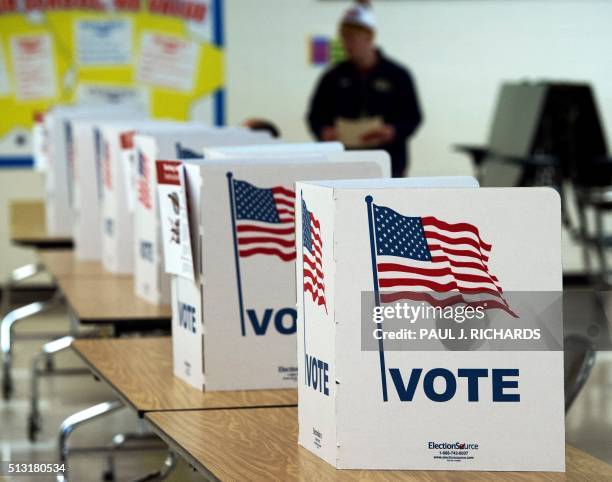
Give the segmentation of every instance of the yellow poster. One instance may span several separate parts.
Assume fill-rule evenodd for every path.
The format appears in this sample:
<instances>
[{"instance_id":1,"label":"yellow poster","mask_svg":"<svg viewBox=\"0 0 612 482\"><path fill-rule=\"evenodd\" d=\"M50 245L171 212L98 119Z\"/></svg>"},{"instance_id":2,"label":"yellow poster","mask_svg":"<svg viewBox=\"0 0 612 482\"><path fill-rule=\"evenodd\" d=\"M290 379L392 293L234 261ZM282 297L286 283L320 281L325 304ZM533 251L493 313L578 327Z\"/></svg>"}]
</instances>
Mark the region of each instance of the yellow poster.
<instances>
[{"instance_id":1,"label":"yellow poster","mask_svg":"<svg viewBox=\"0 0 612 482\"><path fill-rule=\"evenodd\" d=\"M31 165L31 144L30 133L34 116L57 103L97 102L101 98L133 96L147 106L152 117L182 120L195 119L218 126L224 123L224 85L222 0L23 0L0 0L0 167Z\"/></svg>"}]
</instances>

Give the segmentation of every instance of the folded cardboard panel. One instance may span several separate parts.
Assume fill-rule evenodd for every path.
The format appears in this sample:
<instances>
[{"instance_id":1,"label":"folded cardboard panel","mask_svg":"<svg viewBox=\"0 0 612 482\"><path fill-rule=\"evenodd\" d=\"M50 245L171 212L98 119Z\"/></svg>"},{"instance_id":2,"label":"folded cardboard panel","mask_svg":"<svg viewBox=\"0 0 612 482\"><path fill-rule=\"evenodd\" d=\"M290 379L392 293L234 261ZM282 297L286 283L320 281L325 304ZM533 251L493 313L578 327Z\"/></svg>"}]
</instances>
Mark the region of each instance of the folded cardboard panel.
<instances>
[{"instance_id":1,"label":"folded cardboard panel","mask_svg":"<svg viewBox=\"0 0 612 482\"><path fill-rule=\"evenodd\" d=\"M367 152L295 153L269 159L248 157L185 163L183 169L186 192L180 202L189 205L184 209L179 207L180 219L190 219L188 234L179 228L181 242L189 240L190 248L181 250L175 241L176 274L188 279L193 272L192 283L201 294L202 322L203 343L196 335L192 340L202 351L183 348L187 338L174 337L175 353L182 353L183 360L175 359L175 374L198 386L200 375L182 373L185 366L193 367L200 363L205 390L265 389L295 387L297 372L295 342L296 317L295 302L295 255L294 223L295 181L302 179L332 179L385 176L389 174L389 157L384 151ZM164 227L164 251L171 243L172 231ZM173 299L173 305L188 304L184 299ZM189 252L193 253L190 260L180 256ZM190 263L194 264L191 270L184 268Z\"/></svg>"},{"instance_id":2,"label":"folded cardboard panel","mask_svg":"<svg viewBox=\"0 0 612 482\"><path fill-rule=\"evenodd\" d=\"M155 164L157 160L180 158L186 156L193 158L201 157L202 145L211 146L220 146L272 141L268 134L239 128L213 128L191 123L186 123L170 127L162 126L153 126L139 129L132 133L133 137L131 142L124 137L124 151L129 151L124 158L125 178L133 177L134 181L128 184L128 189L133 193L134 215L134 259L135 293L140 297L154 304L166 304L170 302L170 276L165 273L163 252L161 244L161 233L160 222L167 222L167 219L160 220L157 191L157 180ZM132 166L130 158L134 159Z\"/></svg>"},{"instance_id":3,"label":"folded cardboard panel","mask_svg":"<svg viewBox=\"0 0 612 482\"><path fill-rule=\"evenodd\" d=\"M96 115L96 119L70 119L67 123L68 134L69 188L73 217L72 233L75 247L75 256L82 260L101 260L102 256L101 239L101 222L100 217L102 193L102 186L100 177L102 158L102 143L97 127L101 123L108 122L115 117L113 111L107 111ZM142 120L142 115L137 112L123 112L124 118L133 117L135 121Z\"/></svg>"},{"instance_id":4,"label":"folded cardboard panel","mask_svg":"<svg viewBox=\"0 0 612 482\"><path fill-rule=\"evenodd\" d=\"M71 120L82 119L111 118L115 119L141 117L147 116L138 105L126 104L124 105L89 105L59 106L55 107L45 114L43 122L44 136L47 150L46 154L45 185L46 217L47 231L52 235L70 236L72 232L72 177L71 173L74 135L71 130Z\"/></svg>"},{"instance_id":5,"label":"folded cardboard panel","mask_svg":"<svg viewBox=\"0 0 612 482\"><path fill-rule=\"evenodd\" d=\"M296 280L298 289L299 443L337 468L362 469L564 471L563 333L561 312L542 300L561 292L560 209L558 194L548 189L440 189L416 179L394 181L297 183L296 195L302 207L297 214L298 235ZM389 309L394 315L419 308L418 316L396 320L377 316ZM525 341L522 333L540 331L547 336ZM504 341L488 338L492 334L508 337ZM389 336L406 336L402 342ZM469 307L472 318L463 318Z\"/></svg>"}]
</instances>

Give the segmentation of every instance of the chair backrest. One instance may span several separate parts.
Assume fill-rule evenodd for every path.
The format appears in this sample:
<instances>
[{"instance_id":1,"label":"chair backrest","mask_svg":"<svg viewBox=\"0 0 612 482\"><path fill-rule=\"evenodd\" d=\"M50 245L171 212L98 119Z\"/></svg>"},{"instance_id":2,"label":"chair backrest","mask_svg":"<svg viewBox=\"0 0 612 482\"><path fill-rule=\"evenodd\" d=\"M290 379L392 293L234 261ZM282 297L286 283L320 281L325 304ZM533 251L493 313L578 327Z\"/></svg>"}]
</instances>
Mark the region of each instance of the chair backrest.
<instances>
[{"instance_id":1,"label":"chair backrest","mask_svg":"<svg viewBox=\"0 0 612 482\"><path fill-rule=\"evenodd\" d=\"M543 84L517 83L504 83L501 88L490 131L488 144L490 151L502 155L517 157L526 157L532 153L534 141L540 120L542 111L546 98L547 86Z\"/></svg>"},{"instance_id":2,"label":"chair backrest","mask_svg":"<svg viewBox=\"0 0 612 482\"><path fill-rule=\"evenodd\" d=\"M557 83L548 85L548 92L545 105L533 148L534 152L543 152L553 155L560 160L563 177L582 187L609 185L612 180L605 164L607 156L607 144L593 92L589 84L570 84Z\"/></svg>"},{"instance_id":3,"label":"chair backrest","mask_svg":"<svg viewBox=\"0 0 612 482\"><path fill-rule=\"evenodd\" d=\"M489 160L501 156L507 156L517 158L529 157L533 151L533 146L546 96L546 84L516 83L508 82L501 85L489 135L488 148L490 153ZM491 187L504 186L514 186L519 184L524 170L522 166L496 162L489 162L485 164L482 185Z\"/></svg>"},{"instance_id":4,"label":"chair backrest","mask_svg":"<svg viewBox=\"0 0 612 482\"><path fill-rule=\"evenodd\" d=\"M502 85L491 128L488 147L491 157L529 158L535 156L552 156L559 161L558 171L554 175L558 183L565 178L582 187L608 185L612 182L612 163L601 162L607 158L607 145L595 99L590 85L577 83L543 83L506 83ZM534 168L500 163L487 163L482 184L486 186L508 186L524 184L529 177L536 175Z\"/></svg>"}]
</instances>

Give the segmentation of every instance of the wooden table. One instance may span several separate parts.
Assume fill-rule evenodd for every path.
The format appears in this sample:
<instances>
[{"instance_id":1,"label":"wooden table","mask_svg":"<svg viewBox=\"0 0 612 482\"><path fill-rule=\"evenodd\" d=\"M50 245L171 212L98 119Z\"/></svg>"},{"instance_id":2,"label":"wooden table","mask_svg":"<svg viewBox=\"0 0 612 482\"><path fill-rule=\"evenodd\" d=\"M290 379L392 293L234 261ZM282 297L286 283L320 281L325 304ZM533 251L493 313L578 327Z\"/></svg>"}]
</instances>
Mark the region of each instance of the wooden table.
<instances>
[{"instance_id":1,"label":"wooden table","mask_svg":"<svg viewBox=\"0 0 612 482\"><path fill-rule=\"evenodd\" d=\"M224 408L243 408L269 406L295 406L297 402L297 390L262 390L202 392L173 376L172 369L172 349L170 336L157 338L139 338L88 340L75 340L72 346L96 376L105 381L125 404L129 405L141 415L146 412L169 410L204 410Z\"/></svg>"},{"instance_id":2,"label":"wooden table","mask_svg":"<svg viewBox=\"0 0 612 482\"><path fill-rule=\"evenodd\" d=\"M44 261L33 262L13 270L6 276L2 296L2 304L0 308L4 313L0 323L2 335L2 394L5 401L12 396L13 389L12 370L12 355L14 340L13 332L16 324L29 317L42 312L56 305L60 298L56 292L50 299L35 301L24 306L11 310L12 294L14 289L17 284L42 272L44 268ZM10 239L13 244L47 250L64 249L72 246L72 239L65 237L49 236L46 231L44 205L41 201L15 201L10 204ZM63 263L56 264L56 268L60 271ZM48 334L38 333L46 339Z\"/></svg>"},{"instance_id":3,"label":"wooden table","mask_svg":"<svg viewBox=\"0 0 612 482\"><path fill-rule=\"evenodd\" d=\"M118 275L105 271L100 262L79 261L75 258L73 250L63 250L39 250L39 260L53 277L68 303L76 319L82 324L109 324L127 326L132 325L136 328L142 328L144 323L153 324L152 328L162 328L169 329L171 317L171 305L154 305L140 298L135 295L133 275Z\"/></svg>"},{"instance_id":4,"label":"wooden table","mask_svg":"<svg viewBox=\"0 0 612 482\"><path fill-rule=\"evenodd\" d=\"M233 410L165 412L153 412L145 414L153 429L168 445L206 476L223 480L292 480L309 481L313 480L432 481L448 480L459 481L521 480L528 481L587 480L612 480L612 466L605 463L571 446L566 446L566 473L538 472L391 471L337 470L297 444L297 407L265 408L253 410Z\"/></svg>"},{"instance_id":5,"label":"wooden table","mask_svg":"<svg viewBox=\"0 0 612 482\"><path fill-rule=\"evenodd\" d=\"M55 278L64 276L95 277L115 277L117 276L104 270L102 264L97 261L81 261L77 260L72 249L42 249L38 251L39 261L43 264L46 270Z\"/></svg>"},{"instance_id":6,"label":"wooden table","mask_svg":"<svg viewBox=\"0 0 612 482\"><path fill-rule=\"evenodd\" d=\"M65 248L72 247L73 243L71 238L67 236L59 236L51 235L46 231L45 210L44 202L41 200L31 200L29 201L14 201L10 203L9 211L10 227L10 238L12 243L23 246L27 246L39 248Z\"/></svg>"},{"instance_id":7,"label":"wooden table","mask_svg":"<svg viewBox=\"0 0 612 482\"><path fill-rule=\"evenodd\" d=\"M81 324L91 324L113 326L114 336L120 336L125 333L140 333L158 331L169 332L171 325L171 309L169 305L153 305L137 297L134 292L134 285L132 276L125 277L110 275L75 274L78 264L71 266L64 266L60 262L58 266L51 264L52 269L56 270L54 277L58 287L68 305L73 328L70 333L45 345L43 348L46 358L71 347L75 341L76 325ZM38 399L40 375L44 372L37 366L43 358L41 354L33 364L31 384L31 410L28 420L28 432L30 440L34 441L40 429L40 416ZM145 393L149 385L142 385L141 390ZM57 274L62 271L67 271L62 274ZM138 376L138 371L132 372ZM54 258L53 264L58 261Z\"/></svg>"},{"instance_id":8,"label":"wooden table","mask_svg":"<svg viewBox=\"0 0 612 482\"><path fill-rule=\"evenodd\" d=\"M133 278L131 276L123 277L115 276L105 277L57 276L56 281L61 291L64 295L76 318L83 324L105 324L128 323L137 324L159 322L169 325L171 317L171 305L155 305L143 300L135 295Z\"/></svg>"}]
</instances>

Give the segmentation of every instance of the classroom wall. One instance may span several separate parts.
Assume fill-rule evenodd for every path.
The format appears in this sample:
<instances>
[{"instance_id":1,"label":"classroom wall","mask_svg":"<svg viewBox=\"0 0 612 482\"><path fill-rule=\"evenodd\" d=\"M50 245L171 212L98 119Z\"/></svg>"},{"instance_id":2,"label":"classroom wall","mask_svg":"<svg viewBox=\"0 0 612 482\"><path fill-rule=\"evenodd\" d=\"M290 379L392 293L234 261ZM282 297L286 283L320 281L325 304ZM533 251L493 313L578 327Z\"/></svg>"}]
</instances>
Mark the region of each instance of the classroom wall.
<instances>
[{"instance_id":1,"label":"classroom wall","mask_svg":"<svg viewBox=\"0 0 612 482\"><path fill-rule=\"evenodd\" d=\"M451 151L453 143L482 143L486 141L497 91L502 81L520 79L589 80L595 89L610 138L612 126L612 64L604 53L612 38L609 21L612 17L612 2L587 0L411 0L395 1L373 1L379 25L379 43L388 54L409 66L417 80L425 120L412 145L413 168L411 175L471 174L469 160ZM310 93L324 68L307 65L306 38L312 34L333 34L342 11L349 5L348 1L301 0L226 0L228 103L228 118L233 124L253 115L266 117L278 123L286 137L293 140L308 139L308 134L303 121Z\"/></svg>"},{"instance_id":2,"label":"classroom wall","mask_svg":"<svg viewBox=\"0 0 612 482\"><path fill-rule=\"evenodd\" d=\"M612 64L604 53L612 39L609 21L612 16L612 2L597 0L373 0L379 26L378 42L387 54L409 66L417 81L425 122L412 142L412 175L459 175L473 173L468 158L451 150L454 143L486 143L498 89L504 80L528 80L589 81L595 90L608 138L612 140ZM259 116L271 119L279 125L287 139L295 141L310 139L304 118L311 92L325 68L307 64L307 40L310 35L335 35L338 18L351 2L316 0L226 0L228 121L235 124L250 116ZM563 242L564 270L569 271L582 270L581 248L564 232Z\"/></svg>"},{"instance_id":3,"label":"classroom wall","mask_svg":"<svg viewBox=\"0 0 612 482\"><path fill-rule=\"evenodd\" d=\"M0 169L0 288L3 286L10 270L36 260L32 249L13 247L9 241L9 201L16 200L39 199L43 197L44 184L42 175L32 170L26 170ZM45 276L40 276L32 280L38 283L47 283L51 281Z\"/></svg>"},{"instance_id":4,"label":"classroom wall","mask_svg":"<svg viewBox=\"0 0 612 482\"><path fill-rule=\"evenodd\" d=\"M471 174L468 158L452 152L451 145L458 142L485 143L497 91L502 80L528 79L589 80L595 88L608 136L612 140L612 65L605 50L612 40L609 20L612 16L612 2L592 0L374 0L374 5L380 27L379 42L388 54L410 66L418 83L425 120L412 145L413 175ZM270 118L281 127L285 138L296 141L310 138L303 120L311 90L324 68L307 65L307 37L313 34L334 34L340 13L351 3L347 1L312 0L225 0L225 20L227 47L226 61L228 122L234 124L254 115ZM23 171L0 171L0 274L3 278L7 270L33 258L26 250L8 248L7 199L12 198L42 197L42 183L39 174ZM566 239L564 253L566 270L580 267L580 256L575 246Z\"/></svg>"}]
</instances>

